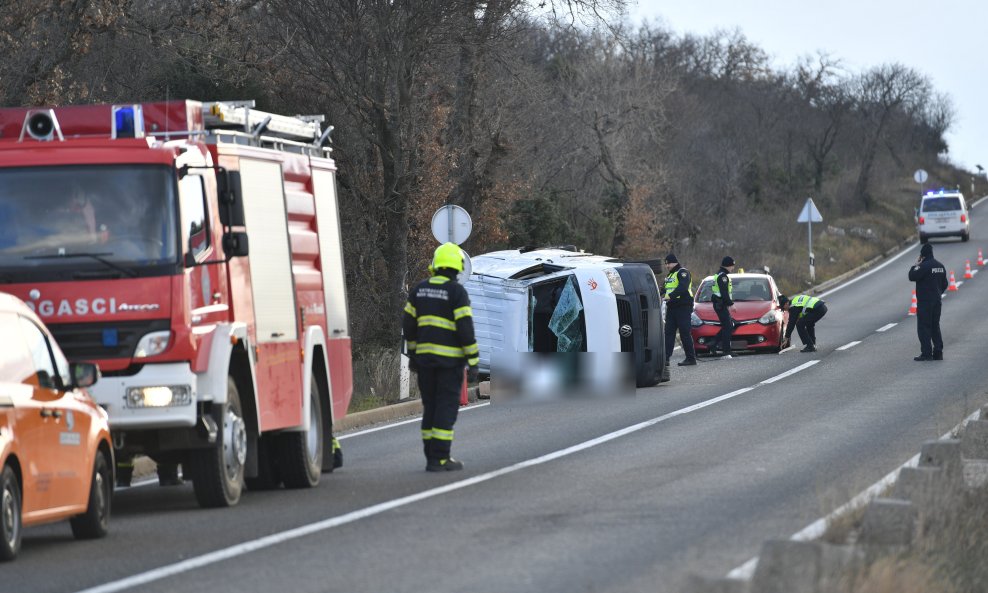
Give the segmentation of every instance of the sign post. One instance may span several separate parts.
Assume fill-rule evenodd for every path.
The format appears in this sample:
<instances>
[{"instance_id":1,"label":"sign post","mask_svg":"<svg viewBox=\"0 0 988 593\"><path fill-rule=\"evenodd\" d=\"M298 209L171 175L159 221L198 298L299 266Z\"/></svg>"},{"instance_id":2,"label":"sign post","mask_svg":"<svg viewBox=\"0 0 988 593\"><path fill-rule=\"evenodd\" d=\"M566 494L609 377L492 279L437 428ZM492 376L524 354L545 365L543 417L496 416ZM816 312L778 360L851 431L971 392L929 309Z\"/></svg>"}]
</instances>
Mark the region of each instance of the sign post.
<instances>
[{"instance_id":1,"label":"sign post","mask_svg":"<svg viewBox=\"0 0 988 593\"><path fill-rule=\"evenodd\" d=\"M808 244L810 280L815 282L815 259L812 248L812 223L816 222L819 223L823 221L822 216L811 198L808 198L802 210L797 219L798 223L808 223Z\"/></svg>"}]
</instances>

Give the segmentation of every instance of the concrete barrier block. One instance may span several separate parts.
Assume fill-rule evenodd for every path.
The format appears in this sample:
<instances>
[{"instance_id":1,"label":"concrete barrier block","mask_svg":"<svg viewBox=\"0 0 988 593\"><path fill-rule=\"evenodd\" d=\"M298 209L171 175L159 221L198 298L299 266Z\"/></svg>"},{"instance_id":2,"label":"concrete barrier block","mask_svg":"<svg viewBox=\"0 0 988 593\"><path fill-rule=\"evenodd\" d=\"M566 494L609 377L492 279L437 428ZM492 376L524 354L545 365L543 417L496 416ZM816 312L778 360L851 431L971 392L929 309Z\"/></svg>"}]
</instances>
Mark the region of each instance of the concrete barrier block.
<instances>
[{"instance_id":1,"label":"concrete barrier block","mask_svg":"<svg viewBox=\"0 0 988 593\"><path fill-rule=\"evenodd\" d=\"M915 529L918 514L917 507L907 500L891 499L875 499L869 503L865 510L858 541L863 544L894 545L907 545L911 543Z\"/></svg>"},{"instance_id":2,"label":"concrete barrier block","mask_svg":"<svg viewBox=\"0 0 988 593\"><path fill-rule=\"evenodd\" d=\"M490 399L491 393L491 383L488 379L488 381L481 381L479 384L479 399Z\"/></svg>"},{"instance_id":3,"label":"concrete barrier block","mask_svg":"<svg viewBox=\"0 0 988 593\"><path fill-rule=\"evenodd\" d=\"M944 472L938 467L906 467L901 470L895 485L893 493L895 499L908 500L919 508L924 510L933 508L942 497L942 491L946 488L943 476Z\"/></svg>"},{"instance_id":4,"label":"concrete barrier block","mask_svg":"<svg viewBox=\"0 0 988 593\"><path fill-rule=\"evenodd\" d=\"M959 473L961 469L961 445L960 440L954 439L945 439L925 442L922 447L919 462L919 466L924 467L939 467L945 470L946 473Z\"/></svg>"},{"instance_id":5,"label":"concrete barrier block","mask_svg":"<svg viewBox=\"0 0 988 593\"><path fill-rule=\"evenodd\" d=\"M751 583L751 592L756 593L829 593L839 591L846 572L863 567L864 555L860 549L852 546L837 546L816 541L808 542L785 540L768 541L763 545L756 570Z\"/></svg>"},{"instance_id":6,"label":"concrete barrier block","mask_svg":"<svg viewBox=\"0 0 988 593\"><path fill-rule=\"evenodd\" d=\"M746 580L719 578L712 578L695 575L690 575L687 579L682 589L682 593L750 593L750 581Z\"/></svg>"},{"instance_id":7,"label":"concrete barrier block","mask_svg":"<svg viewBox=\"0 0 988 593\"><path fill-rule=\"evenodd\" d=\"M973 459L984 459L988 460L988 420L975 420L968 423L965 427L961 436L961 453L964 458Z\"/></svg>"},{"instance_id":8,"label":"concrete barrier block","mask_svg":"<svg viewBox=\"0 0 988 593\"><path fill-rule=\"evenodd\" d=\"M963 477L964 485L968 488L983 488L988 486L988 460L981 459L963 460Z\"/></svg>"}]
</instances>

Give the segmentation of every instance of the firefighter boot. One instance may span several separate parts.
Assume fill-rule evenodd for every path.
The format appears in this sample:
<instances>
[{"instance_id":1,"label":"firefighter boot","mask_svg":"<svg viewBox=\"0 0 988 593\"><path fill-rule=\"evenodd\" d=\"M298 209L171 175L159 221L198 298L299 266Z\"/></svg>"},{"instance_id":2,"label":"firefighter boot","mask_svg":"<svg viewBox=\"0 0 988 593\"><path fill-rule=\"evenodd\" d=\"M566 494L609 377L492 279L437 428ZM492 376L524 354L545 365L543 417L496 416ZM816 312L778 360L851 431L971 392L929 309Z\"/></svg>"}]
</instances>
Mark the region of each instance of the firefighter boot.
<instances>
[{"instance_id":1,"label":"firefighter boot","mask_svg":"<svg viewBox=\"0 0 988 593\"><path fill-rule=\"evenodd\" d=\"M451 458L436 460L430 460L426 468L427 471L432 472L436 472L455 471L463 469L463 463L450 457Z\"/></svg>"},{"instance_id":2,"label":"firefighter boot","mask_svg":"<svg viewBox=\"0 0 988 593\"><path fill-rule=\"evenodd\" d=\"M337 469L343 466L343 452L338 440L334 436L332 439L333 465L333 469Z\"/></svg>"},{"instance_id":3,"label":"firefighter boot","mask_svg":"<svg viewBox=\"0 0 988 593\"><path fill-rule=\"evenodd\" d=\"M116 466L116 470L115 474L117 487L127 487L131 486L132 476L133 476L134 464L132 460L125 461L119 461Z\"/></svg>"}]
</instances>

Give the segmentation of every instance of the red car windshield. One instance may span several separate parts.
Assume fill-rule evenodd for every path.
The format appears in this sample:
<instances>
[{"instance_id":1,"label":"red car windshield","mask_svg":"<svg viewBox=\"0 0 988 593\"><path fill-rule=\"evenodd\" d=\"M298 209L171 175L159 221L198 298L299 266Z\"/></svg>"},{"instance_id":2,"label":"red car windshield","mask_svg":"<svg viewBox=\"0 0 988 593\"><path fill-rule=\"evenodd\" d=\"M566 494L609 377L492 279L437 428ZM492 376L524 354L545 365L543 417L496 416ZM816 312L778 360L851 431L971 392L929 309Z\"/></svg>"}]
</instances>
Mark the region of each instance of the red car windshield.
<instances>
[{"instance_id":1,"label":"red car windshield","mask_svg":"<svg viewBox=\"0 0 988 593\"><path fill-rule=\"evenodd\" d=\"M759 278L755 277L743 278L732 277L732 290L733 300L737 302L752 301L772 301L772 292L770 284L767 278ZM712 280L705 280L698 291L696 302L711 302L713 282Z\"/></svg>"}]
</instances>

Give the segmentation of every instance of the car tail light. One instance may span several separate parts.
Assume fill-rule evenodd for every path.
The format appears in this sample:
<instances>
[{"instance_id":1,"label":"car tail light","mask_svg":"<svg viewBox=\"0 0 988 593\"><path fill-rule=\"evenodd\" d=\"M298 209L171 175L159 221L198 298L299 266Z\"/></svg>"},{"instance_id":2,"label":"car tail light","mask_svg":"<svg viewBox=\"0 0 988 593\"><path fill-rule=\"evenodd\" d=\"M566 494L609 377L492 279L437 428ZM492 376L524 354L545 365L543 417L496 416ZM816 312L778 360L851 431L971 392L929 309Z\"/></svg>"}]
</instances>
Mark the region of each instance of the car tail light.
<instances>
[{"instance_id":1,"label":"car tail light","mask_svg":"<svg viewBox=\"0 0 988 593\"><path fill-rule=\"evenodd\" d=\"M960 217L960 222L962 222L962 223L966 222L967 218L965 214L961 214Z\"/></svg>"},{"instance_id":2,"label":"car tail light","mask_svg":"<svg viewBox=\"0 0 988 593\"><path fill-rule=\"evenodd\" d=\"M925 222L925 217L921 216L919 218L919 224L924 224Z\"/></svg>"}]
</instances>

